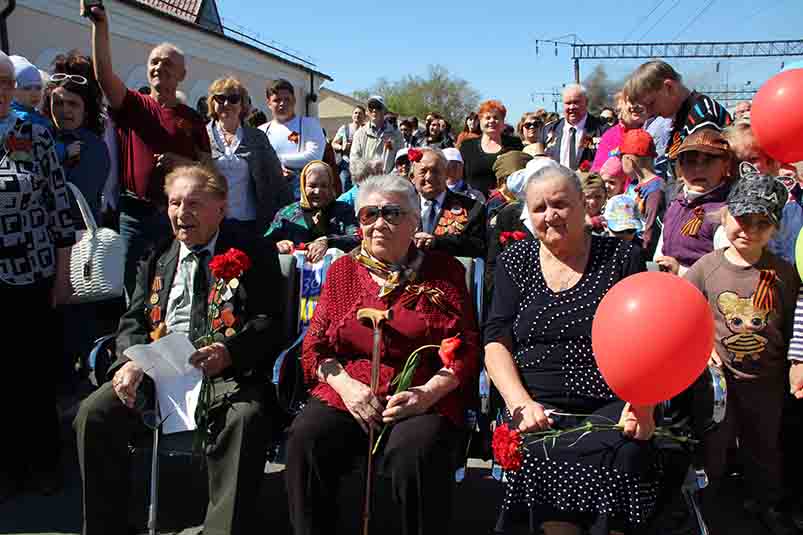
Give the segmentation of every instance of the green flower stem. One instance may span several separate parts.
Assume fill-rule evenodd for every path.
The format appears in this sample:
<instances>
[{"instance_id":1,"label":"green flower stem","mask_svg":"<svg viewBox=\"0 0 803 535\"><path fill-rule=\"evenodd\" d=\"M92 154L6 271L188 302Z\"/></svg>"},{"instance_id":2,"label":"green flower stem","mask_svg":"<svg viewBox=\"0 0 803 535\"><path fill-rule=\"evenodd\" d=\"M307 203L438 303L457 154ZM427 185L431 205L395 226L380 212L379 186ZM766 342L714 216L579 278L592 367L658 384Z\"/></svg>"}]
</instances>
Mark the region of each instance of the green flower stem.
<instances>
[{"instance_id":1,"label":"green flower stem","mask_svg":"<svg viewBox=\"0 0 803 535\"><path fill-rule=\"evenodd\" d=\"M440 349L440 345L424 345L415 350L408 358L402 371L391 381L390 386L396 386L394 394L408 390L412 381L414 375L419 363L419 353L426 349ZM372 454L376 454L377 451L385 432L389 425L385 423L373 447Z\"/></svg>"},{"instance_id":2,"label":"green flower stem","mask_svg":"<svg viewBox=\"0 0 803 535\"><path fill-rule=\"evenodd\" d=\"M529 433L522 433L523 445L531 446L549 441L553 442L565 435L580 433L587 433L599 431L624 430L624 426L619 424L595 424L591 422L587 422L583 425L563 430L552 430ZM675 441L680 443L697 444L699 441L686 436L676 434L667 428L657 427L652 436ZM531 437L534 440L526 440Z\"/></svg>"}]
</instances>

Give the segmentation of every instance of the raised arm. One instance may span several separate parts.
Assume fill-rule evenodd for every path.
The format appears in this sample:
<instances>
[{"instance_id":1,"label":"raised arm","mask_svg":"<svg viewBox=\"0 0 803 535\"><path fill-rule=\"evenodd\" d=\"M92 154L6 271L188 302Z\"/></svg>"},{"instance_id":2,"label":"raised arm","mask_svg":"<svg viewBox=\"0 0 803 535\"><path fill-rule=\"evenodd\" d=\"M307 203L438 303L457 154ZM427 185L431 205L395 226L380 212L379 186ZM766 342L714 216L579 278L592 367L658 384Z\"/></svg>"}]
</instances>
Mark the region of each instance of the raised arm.
<instances>
[{"instance_id":1,"label":"raised arm","mask_svg":"<svg viewBox=\"0 0 803 535\"><path fill-rule=\"evenodd\" d=\"M103 7L91 7L89 18L92 22L92 46L95 74L101 88L112 109L119 109L122 105L127 92L127 88L121 79L114 73L111 58L111 51L107 13ZM83 0L81 0L81 15L85 13L85 8Z\"/></svg>"}]
</instances>

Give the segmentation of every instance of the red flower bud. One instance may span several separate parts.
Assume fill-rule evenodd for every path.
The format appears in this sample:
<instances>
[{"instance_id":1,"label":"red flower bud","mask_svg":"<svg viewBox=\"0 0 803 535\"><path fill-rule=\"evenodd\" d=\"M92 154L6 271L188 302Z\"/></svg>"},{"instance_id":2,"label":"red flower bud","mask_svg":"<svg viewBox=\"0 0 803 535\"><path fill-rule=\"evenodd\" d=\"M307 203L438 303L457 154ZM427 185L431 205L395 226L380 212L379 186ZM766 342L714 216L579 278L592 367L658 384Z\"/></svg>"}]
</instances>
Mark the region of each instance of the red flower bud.
<instances>
[{"instance_id":1,"label":"red flower bud","mask_svg":"<svg viewBox=\"0 0 803 535\"><path fill-rule=\"evenodd\" d=\"M295 250L301 251L305 251L307 249L307 245L303 242L302 242L295 246Z\"/></svg>"},{"instance_id":2,"label":"red flower bud","mask_svg":"<svg viewBox=\"0 0 803 535\"><path fill-rule=\"evenodd\" d=\"M411 163L417 162L421 160L423 156L423 152L421 150L414 148L409 148L408 151L408 158Z\"/></svg>"},{"instance_id":3,"label":"red flower bud","mask_svg":"<svg viewBox=\"0 0 803 535\"><path fill-rule=\"evenodd\" d=\"M445 368L451 369L456 359L455 352L458 350L462 343L459 335L442 340L438 353Z\"/></svg>"},{"instance_id":4,"label":"red flower bud","mask_svg":"<svg viewBox=\"0 0 803 535\"><path fill-rule=\"evenodd\" d=\"M584 160L579 166L579 171L584 172L589 172L591 168L591 164L588 160Z\"/></svg>"},{"instance_id":5,"label":"red flower bud","mask_svg":"<svg viewBox=\"0 0 803 535\"><path fill-rule=\"evenodd\" d=\"M516 471L521 467L523 458L522 453L522 441L521 434L517 431L510 428L507 424L503 424L495 429L492 440L492 446L494 458L505 471Z\"/></svg>"},{"instance_id":6,"label":"red flower bud","mask_svg":"<svg viewBox=\"0 0 803 535\"><path fill-rule=\"evenodd\" d=\"M512 234L512 238L517 241L525 239L527 237L527 233L523 231L513 231Z\"/></svg>"}]
</instances>

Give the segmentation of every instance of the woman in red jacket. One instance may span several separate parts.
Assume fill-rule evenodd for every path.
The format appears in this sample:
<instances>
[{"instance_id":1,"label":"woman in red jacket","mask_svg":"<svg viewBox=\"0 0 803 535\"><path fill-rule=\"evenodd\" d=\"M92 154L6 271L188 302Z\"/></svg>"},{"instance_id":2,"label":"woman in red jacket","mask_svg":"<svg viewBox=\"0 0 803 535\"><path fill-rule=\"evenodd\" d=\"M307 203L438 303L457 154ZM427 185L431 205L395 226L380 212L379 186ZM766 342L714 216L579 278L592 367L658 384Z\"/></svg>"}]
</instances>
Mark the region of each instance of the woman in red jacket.
<instances>
[{"instance_id":1,"label":"woman in red jacket","mask_svg":"<svg viewBox=\"0 0 803 535\"><path fill-rule=\"evenodd\" d=\"M296 534L330 533L336 513L338 479L353 468L355 457L366 454L369 427L389 426L379 450L377 472L390 476L404 534L448 533L452 487L466 403L475 389L478 364L479 337L461 263L443 253L416 250L412 240L421 220L418 194L408 180L391 175L372 178L359 187L358 212L363 238L361 246L332 264L303 346L303 368L312 399L291 426L288 442L287 480L291 519ZM452 363L443 363L436 350L424 351L409 390L395 394L390 382L402 370L409 355L419 347L457 336L462 340ZM392 317L382 328L379 390L376 396L369 390L374 329L358 320L357 311L364 308L391 310Z\"/></svg>"}]
</instances>

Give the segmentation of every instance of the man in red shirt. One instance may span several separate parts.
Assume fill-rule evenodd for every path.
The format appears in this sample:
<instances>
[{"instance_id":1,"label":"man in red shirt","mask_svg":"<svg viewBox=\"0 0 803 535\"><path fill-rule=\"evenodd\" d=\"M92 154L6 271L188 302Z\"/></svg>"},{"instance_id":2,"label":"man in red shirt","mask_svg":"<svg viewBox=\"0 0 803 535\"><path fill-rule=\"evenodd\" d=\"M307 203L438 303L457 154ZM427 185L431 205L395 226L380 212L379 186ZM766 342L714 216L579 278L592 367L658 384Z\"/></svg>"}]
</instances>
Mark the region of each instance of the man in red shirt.
<instances>
[{"instance_id":1,"label":"man in red shirt","mask_svg":"<svg viewBox=\"0 0 803 535\"><path fill-rule=\"evenodd\" d=\"M173 45L165 43L154 48L148 57L147 72L151 95L144 95L128 88L114 72L112 65L108 17L104 7L92 7L87 14L93 25L92 40L95 74L109 104L119 135L120 187L120 232L126 244L125 283L129 298L133 292L138 262L156 242L171 235L166 212L166 201L164 193L164 177L173 167L208 159L211 150L203 119L192 109L180 103L176 96L177 86L185 79L186 71L183 53ZM86 12L82 2L81 6L82 14Z\"/></svg>"}]
</instances>

